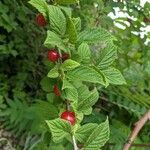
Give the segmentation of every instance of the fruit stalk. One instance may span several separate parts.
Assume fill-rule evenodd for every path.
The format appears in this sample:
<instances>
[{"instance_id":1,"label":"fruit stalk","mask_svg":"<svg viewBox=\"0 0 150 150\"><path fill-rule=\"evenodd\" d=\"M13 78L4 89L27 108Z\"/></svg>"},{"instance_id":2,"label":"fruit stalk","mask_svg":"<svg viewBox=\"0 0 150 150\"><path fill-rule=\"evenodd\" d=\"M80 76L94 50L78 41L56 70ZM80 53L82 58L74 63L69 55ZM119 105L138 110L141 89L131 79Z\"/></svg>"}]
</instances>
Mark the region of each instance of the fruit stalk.
<instances>
[{"instance_id":1,"label":"fruit stalk","mask_svg":"<svg viewBox=\"0 0 150 150\"><path fill-rule=\"evenodd\" d=\"M62 58L62 54L59 48L58 51L60 58ZM60 59L60 63L62 63L62 59Z\"/></svg>"}]
</instances>

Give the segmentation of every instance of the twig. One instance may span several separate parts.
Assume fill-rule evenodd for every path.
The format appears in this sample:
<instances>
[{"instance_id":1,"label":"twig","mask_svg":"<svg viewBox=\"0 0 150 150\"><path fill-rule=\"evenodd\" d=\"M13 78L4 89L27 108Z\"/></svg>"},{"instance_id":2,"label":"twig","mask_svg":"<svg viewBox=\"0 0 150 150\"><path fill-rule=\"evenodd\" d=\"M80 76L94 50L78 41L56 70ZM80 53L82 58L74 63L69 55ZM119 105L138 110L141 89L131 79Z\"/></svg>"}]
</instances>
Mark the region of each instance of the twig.
<instances>
[{"instance_id":1,"label":"twig","mask_svg":"<svg viewBox=\"0 0 150 150\"><path fill-rule=\"evenodd\" d=\"M66 100L66 110L69 111L71 110L71 108L69 100Z\"/></svg>"},{"instance_id":2,"label":"twig","mask_svg":"<svg viewBox=\"0 0 150 150\"><path fill-rule=\"evenodd\" d=\"M145 115L141 117L139 121L135 123L135 127L134 128L130 134L128 139L126 143L123 148L123 150L129 150L130 147L132 143L138 134L139 132L148 120L150 120L150 109L144 114Z\"/></svg>"},{"instance_id":3,"label":"twig","mask_svg":"<svg viewBox=\"0 0 150 150\"><path fill-rule=\"evenodd\" d=\"M62 54L60 49L58 47L58 51L60 58L62 58ZM59 59L60 63L62 63L62 59Z\"/></svg>"},{"instance_id":4,"label":"twig","mask_svg":"<svg viewBox=\"0 0 150 150\"><path fill-rule=\"evenodd\" d=\"M72 138L73 142L74 150L80 150L77 145L76 140L73 134Z\"/></svg>"}]
</instances>

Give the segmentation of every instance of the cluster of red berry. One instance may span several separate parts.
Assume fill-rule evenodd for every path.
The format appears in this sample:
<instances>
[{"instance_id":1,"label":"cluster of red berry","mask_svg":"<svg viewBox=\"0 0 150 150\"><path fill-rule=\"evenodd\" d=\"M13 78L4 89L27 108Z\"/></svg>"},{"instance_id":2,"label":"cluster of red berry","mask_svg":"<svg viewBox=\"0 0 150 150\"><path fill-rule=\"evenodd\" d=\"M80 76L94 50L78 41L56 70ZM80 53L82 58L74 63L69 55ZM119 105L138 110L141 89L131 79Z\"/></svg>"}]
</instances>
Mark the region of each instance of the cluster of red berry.
<instances>
[{"instance_id":1,"label":"cluster of red berry","mask_svg":"<svg viewBox=\"0 0 150 150\"><path fill-rule=\"evenodd\" d=\"M70 58L68 57L70 57L68 53L63 53L61 57L60 55L56 49L52 49L48 51L48 60L52 62L56 62L60 59L62 59L64 61L68 59ZM60 118L68 121L72 124L70 125L74 125L76 121L75 113L70 111L65 111L61 114ZM47 25L47 22L45 18L42 14L38 14L36 17L36 22L38 25L43 27ZM53 87L53 92L54 92L56 96L61 96L61 93L57 85L55 84Z\"/></svg>"},{"instance_id":2,"label":"cluster of red berry","mask_svg":"<svg viewBox=\"0 0 150 150\"><path fill-rule=\"evenodd\" d=\"M57 59L62 59L64 61L68 59L69 58L69 54L67 53L63 53L62 56L60 56L56 49L52 49L48 51L48 60L52 62L55 62L59 60Z\"/></svg>"},{"instance_id":3,"label":"cluster of red berry","mask_svg":"<svg viewBox=\"0 0 150 150\"><path fill-rule=\"evenodd\" d=\"M63 56L60 56L56 49L52 49L48 51L48 60L52 62L55 62L59 60L57 59L62 59L64 61L69 58L69 54L65 53L61 55ZM53 90L56 96L61 96L61 93L57 85L56 84L53 86Z\"/></svg>"}]
</instances>

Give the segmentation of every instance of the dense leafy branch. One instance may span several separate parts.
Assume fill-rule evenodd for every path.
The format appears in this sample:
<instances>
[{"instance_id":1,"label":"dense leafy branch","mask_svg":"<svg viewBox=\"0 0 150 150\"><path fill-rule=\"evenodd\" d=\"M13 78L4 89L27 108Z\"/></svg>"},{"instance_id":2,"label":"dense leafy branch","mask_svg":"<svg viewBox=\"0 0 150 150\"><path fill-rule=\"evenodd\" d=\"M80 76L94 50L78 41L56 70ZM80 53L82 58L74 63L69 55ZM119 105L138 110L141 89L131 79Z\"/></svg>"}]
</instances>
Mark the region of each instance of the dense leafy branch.
<instances>
[{"instance_id":1,"label":"dense leafy branch","mask_svg":"<svg viewBox=\"0 0 150 150\"><path fill-rule=\"evenodd\" d=\"M58 118L53 120L46 121L52 133L53 141L55 142L59 142L68 136L68 138L72 137L74 148L76 150L78 149L76 141L81 140L84 136L85 140L82 139L83 149L98 149L102 147L106 143L109 138L109 130L108 119L103 123L99 124L94 130L90 130L88 138L85 136L86 132L82 132L85 130L81 125L84 115L89 115L92 111L92 107L98 100L99 95L98 93L96 84L107 87L110 84L116 84L121 85L126 83L120 71L113 67L113 63L117 57L117 48L112 41L116 39L109 33L109 32L100 27L95 28L85 29L81 30L81 22L80 18L73 18L70 11L68 7L60 7L60 5L76 4L78 2L75 0L66 0L62 1L56 0L54 5L49 5L43 0L31 0L29 3L36 7L41 14L37 19L39 26L46 26L46 21L49 26L49 30L47 32L47 36L44 44L47 48L51 48L48 52L48 58L50 62L55 63L48 73L48 77L58 82L54 85L53 90L56 96L60 98L61 101L66 101L67 105L69 102L69 111L67 106L67 110L61 113L60 117L61 119ZM92 53L91 46L97 44L95 43L100 43L104 45L103 49L98 51L98 53ZM95 55L97 58L95 63L92 55ZM89 87L93 87L91 91ZM65 121L64 120L70 121L69 123ZM42 18L41 13L43 16Z\"/></svg>"}]
</instances>

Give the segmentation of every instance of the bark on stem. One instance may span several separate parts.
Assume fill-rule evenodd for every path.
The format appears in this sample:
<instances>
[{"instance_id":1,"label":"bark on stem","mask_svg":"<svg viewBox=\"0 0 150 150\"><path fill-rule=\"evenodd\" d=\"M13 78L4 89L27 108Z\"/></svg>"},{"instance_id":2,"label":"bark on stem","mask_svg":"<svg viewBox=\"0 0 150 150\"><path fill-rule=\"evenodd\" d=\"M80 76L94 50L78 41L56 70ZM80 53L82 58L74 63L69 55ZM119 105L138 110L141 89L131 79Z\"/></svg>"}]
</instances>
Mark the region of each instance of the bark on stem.
<instances>
[{"instance_id":1,"label":"bark on stem","mask_svg":"<svg viewBox=\"0 0 150 150\"><path fill-rule=\"evenodd\" d=\"M135 127L134 128L130 134L128 139L126 143L123 148L123 150L129 150L130 147L132 143L138 134L139 132L148 120L150 120L150 108L139 120L139 121L135 123Z\"/></svg>"}]
</instances>

